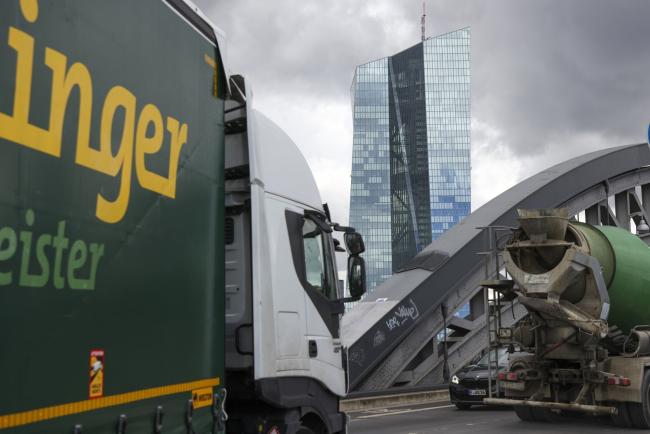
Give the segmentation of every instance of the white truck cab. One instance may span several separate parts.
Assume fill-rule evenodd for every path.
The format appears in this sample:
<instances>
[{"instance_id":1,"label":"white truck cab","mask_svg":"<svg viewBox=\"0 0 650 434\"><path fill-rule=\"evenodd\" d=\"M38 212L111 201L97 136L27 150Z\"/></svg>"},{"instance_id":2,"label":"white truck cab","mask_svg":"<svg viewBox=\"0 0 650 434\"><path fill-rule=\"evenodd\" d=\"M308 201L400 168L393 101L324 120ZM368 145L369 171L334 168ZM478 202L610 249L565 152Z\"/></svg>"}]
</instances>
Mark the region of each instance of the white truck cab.
<instances>
[{"instance_id":1,"label":"white truck cab","mask_svg":"<svg viewBox=\"0 0 650 434\"><path fill-rule=\"evenodd\" d=\"M339 336L339 321L343 311L343 290L339 287L335 253L342 250L332 236L333 229L344 231L350 257L348 261L351 291L356 300L365 292L365 275L363 259L358 256L363 250L362 238L350 228L339 227L331 222L327 206L322 204L320 194L308 164L292 140L274 123L251 107L251 96L240 76L232 76L231 83L233 98L226 104L225 190L226 194L226 378L230 418L227 432L335 433L346 433L346 418L338 409L338 401L346 392L345 366Z\"/></svg>"}]
</instances>

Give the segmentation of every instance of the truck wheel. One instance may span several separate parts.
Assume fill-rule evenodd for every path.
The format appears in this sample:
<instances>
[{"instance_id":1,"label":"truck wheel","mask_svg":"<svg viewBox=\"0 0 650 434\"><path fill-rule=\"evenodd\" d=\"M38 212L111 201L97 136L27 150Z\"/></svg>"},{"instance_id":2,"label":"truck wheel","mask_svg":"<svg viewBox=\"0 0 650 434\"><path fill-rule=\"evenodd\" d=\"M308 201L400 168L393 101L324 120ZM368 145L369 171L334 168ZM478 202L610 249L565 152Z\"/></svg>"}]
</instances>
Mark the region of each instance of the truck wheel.
<instances>
[{"instance_id":1,"label":"truck wheel","mask_svg":"<svg viewBox=\"0 0 650 434\"><path fill-rule=\"evenodd\" d=\"M330 432L322 420L313 413L309 413L301 419L300 424L294 434L329 434Z\"/></svg>"},{"instance_id":2,"label":"truck wheel","mask_svg":"<svg viewBox=\"0 0 650 434\"><path fill-rule=\"evenodd\" d=\"M633 427L633 423L632 423L627 403L622 403L612 403L611 405L617 407L618 414L612 415L612 421L615 426L623 428L629 428Z\"/></svg>"},{"instance_id":3,"label":"truck wheel","mask_svg":"<svg viewBox=\"0 0 650 434\"><path fill-rule=\"evenodd\" d=\"M560 413L552 410L553 409L545 408L535 407L531 409L533 416L536 421L556 423L562 420Z\"/></svg>"},{"instance_id":4,"label":"truck wheel","mask_svg":"<svg viewBox=\"0 0 650 434\"><path fill-rule=\"evenodd\" d=\"M631 421L634 427L642 429L646 429L650 428L650 372L646 370L644 375L643 382L641 389L641 403L627 403Z\"/></svg>"},{"instance_id":5,"label":"truck wheel","mask_svg":"<svg viewBox=\"0 0 650 434\"><path fill-rule=\"evenodd\" d=\"M514 406L514 407L515 412L519 418L523 421L530 422L535 421L535 418L531 408L526 406L522 406L521 405L517 406Z\"/></svg>"},{"instance_id":6,"label":"truck wheel","mask_svg":"<svg viewBox=\"0 0 650 434\"><path fill-rule=\"evenodd\" d=\"M468 410L471 408L471 404L457 403L455 403L455 407L456 406L458 410Z\"/></svg>"}]
</instances>

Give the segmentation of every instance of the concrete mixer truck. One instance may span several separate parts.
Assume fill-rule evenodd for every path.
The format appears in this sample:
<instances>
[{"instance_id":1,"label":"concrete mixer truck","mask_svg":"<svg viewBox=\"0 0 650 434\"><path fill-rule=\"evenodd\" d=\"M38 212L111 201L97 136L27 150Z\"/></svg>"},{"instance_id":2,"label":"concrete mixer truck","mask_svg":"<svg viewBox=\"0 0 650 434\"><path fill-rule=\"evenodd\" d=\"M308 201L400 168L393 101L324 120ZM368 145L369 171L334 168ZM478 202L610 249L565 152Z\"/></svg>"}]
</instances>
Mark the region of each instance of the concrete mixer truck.
<instances>
[{"instance_id":1,"label":"concrete mixer truck","mask_svg":"<svg viewBox=\"0 0 650 434\"><path fill-rule=\"evenodd\" d=\"M529 310L529 315L513 328L497 330L498 339L513 352L516 347L529 354L512 358L507 371L499 373L499 384L505 391L505 398L486 398L486 404L512 405L520 419L527 421L551 421L564 411L576 411L611 416L615 424L622 427L650 428L650 248L637 236L620 228L605 226L593 226L570 220L566 209L543 209L539 210L519 210L520 226L506 244L503 255L508 280L492 281L491 287L507 298L516 298Z\"/></svg>"}]
</instances>

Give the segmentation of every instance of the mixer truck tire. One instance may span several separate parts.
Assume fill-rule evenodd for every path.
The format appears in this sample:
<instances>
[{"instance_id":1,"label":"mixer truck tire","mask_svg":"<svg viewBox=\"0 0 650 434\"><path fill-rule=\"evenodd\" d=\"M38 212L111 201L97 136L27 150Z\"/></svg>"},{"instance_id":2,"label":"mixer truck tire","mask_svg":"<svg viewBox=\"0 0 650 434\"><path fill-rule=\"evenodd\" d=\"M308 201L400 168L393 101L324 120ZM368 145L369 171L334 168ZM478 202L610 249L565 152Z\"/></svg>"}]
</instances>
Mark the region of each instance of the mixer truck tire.
<instances>
[{"instance_id":1,"label":"mixer truck tire","mask_svg":"<svg viewBox=\"0 0 650 434\"><path fill-rule=\"evenodd\" d=\"M559 410L554 410L547 408L534 408L532 409L534 417L537 421L554 423L562 420L562 416Z\"/></svg>"},{"instance_id":2,"label":"mixer truck tire","mask_svg":"<svg viewBox=\"0 0 650 434\"><path fill-rule=\"evenodd\" d=\"M628 403L622 403L612 403L611 405L617 407L617 414L612 415L612 421L615 426L623 428L630 428L634 426L632 422L628 406Z\"/></svg>"},{"instance_id":3,"label":"mixer truck tire","mask_svg":"<svg viewBox=\"0 0 650 434\"><path fill-rule=\"evenodd\" d=\"M646 370L645 373L641 390L641 403L627 403L631 421L634 427L642 429L646 429L650 428L650 371Z\"/></svg>"},{"instance_id":4,"label":"mixer truck tire","mask_svg":"<svg viewBox=\"0 0 650 434\"><path fill-rule=\"evenodd\" d=\"M523 421L527 422L531 422L536 420L532 411L532 408L523 406L515 406L514 408L515 412L519 418Z\"/></svg>"},{"instance_id":5,"label":"mixer truck tire","mask_svg":"<svg viewBox=\"0 0 650 434\"><path fill-rule=\"evenodd\" d=\"M560 414L553 411L553 410L546 408L532 407L534 408L530 408L534 420L540 422L557 422L561 420Z\"/></svg>"},{"instance_id":6,"label":"mixer truck tire","mask_svg":"<svg viewBox=\"0 0 650 434\"><path fill-rule=\"evenodd\" d=\"M516 415L523 421L529 422L533 421L540 422L557 422L561 420L561 415L557 413L550 409L544 408L531 407L519 406L514 407Z\"/></svg>"}]
</instances>

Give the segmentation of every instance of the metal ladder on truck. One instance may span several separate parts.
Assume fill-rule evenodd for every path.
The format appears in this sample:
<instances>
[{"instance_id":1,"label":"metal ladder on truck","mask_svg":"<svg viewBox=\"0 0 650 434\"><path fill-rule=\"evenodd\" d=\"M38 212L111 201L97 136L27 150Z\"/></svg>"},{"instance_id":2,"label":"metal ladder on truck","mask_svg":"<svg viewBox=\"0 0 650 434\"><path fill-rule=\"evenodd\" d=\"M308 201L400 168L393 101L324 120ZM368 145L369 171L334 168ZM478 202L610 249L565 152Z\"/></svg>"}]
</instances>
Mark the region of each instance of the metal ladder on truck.
<instances>
[{"instance_id":1,"label":"metal ladder on truck","mask_svg":"<svg viewBox=\"0 0 650 434\"><path fill-rule=\"evenodd\" d=\"M500 244L503 240L509 237L514 228L505 226L488 226L481 228L484 232L486 250L478 253L484 257L485 279L481 284L484 294L484 305L486 309L486 329L488 364L488 397L499 396L500 388L498 378L498 350L505 345L503 344L511 339L511 328L502 328L502 320L503 302L513 302L514 296L513 289L513 281L508 278L505 271ZM493 377L493 359L497 371ZM495 386L493 389L493 378L498 379L494 382Z\"/></svg>"}]
</instances>

